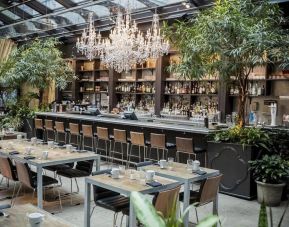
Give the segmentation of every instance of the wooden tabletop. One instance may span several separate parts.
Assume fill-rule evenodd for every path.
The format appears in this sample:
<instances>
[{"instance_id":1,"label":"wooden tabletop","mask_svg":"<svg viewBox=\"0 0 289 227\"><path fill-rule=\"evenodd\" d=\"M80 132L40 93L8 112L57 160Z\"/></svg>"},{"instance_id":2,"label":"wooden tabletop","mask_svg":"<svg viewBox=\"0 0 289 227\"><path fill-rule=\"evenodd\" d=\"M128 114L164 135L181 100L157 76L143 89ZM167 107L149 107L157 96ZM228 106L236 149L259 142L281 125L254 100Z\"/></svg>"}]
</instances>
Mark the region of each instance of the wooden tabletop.
<instances>
[{"instance_id":1,"label":"wooden tabletop","mask_svg":"<svg viewBox=\"0 0 289 227\"><path fill-rule=\"evenodd\" d=\"M30 159L29 161L30 163L41 164L51 164L57 162L55 161L75 160L83 158L89 158L93 159L98 157L98 155L92 152L85 152L81 153L77 152L69 152L64 148L49 148L47 144L42 144L32 145L30 141L24 140L19 140L16 139L12 140L6 140L0 141L1 153L3 153L8 156L11 151L16 151L20 153L17 157L23 158L27 156L26 151L26 147L31 147L32 151L30 155L35 157L35 159ZM48 157L48 159L43 159L42 157L43 151L47 151L49 152Z\"/></svg>"},{"instance_id":2,"label":"wooden tabletop","mask_svg":"<svg viewBox=\"0 0 289 227\"><path fill-rule=\"evenodd\" d=\"M140 181L139 176L137 176L135 180L131 180L128 175L122 176L118 179L113 179L110 175L106 174L101 174L103 175L99 175L91 176L87 177L86 180L93 184L121 193L128 195L132 192L135 191L143 193L150 193L150 192L162 190L166 188L172 186L176 186L180 184L177 181L170 179L158 176L154 176L154 181L156 181L162 184L162 186L157 187L153 187L146 185L142 182ZM136 171L136 175L138 175L138 171L137 173Z\"/></svg>"},{"instance_id":3,"label":"wooden tabletop","mask_svg":"<svg viewBox=\"0 0 289 227\"><path fill-rule=\"evenodd\" d=\"M166 168L160 168L160 166L158 165L151 165L143 167L140 169L147 170L153 170L159 174L159 175L166 176L170 176L175 179L194 180L192 179L202 178L201 175L200 175L193 173L192 174L192 170L187 170L187 165L182 163L178 163L174 162L173 165L172 169ZM201 167L201 170L203 170L207 172L207 174L203 175L203 177L205 176L206 177L218 174L219 172L218 170L210 169Z\"/></svg>"},{"instance_id":4,"label":"wooden tabletop","mask_svg":"<svg viewBox=\"0 0 289 227\"><path fill-rule=\"evenodd\" d=\"M29 213L33 213L35 212L40 213L45 215L41 227L75 227L75 226L57 217L52 215L49 213L30 204L27 204L23 205L17 205L12 208L10 208L3 211L8 214L10 215L7 217L0 216L0 226L3 227L23 227L30 226L28 220L26 216Z\"/></svg>"}]
</instances>

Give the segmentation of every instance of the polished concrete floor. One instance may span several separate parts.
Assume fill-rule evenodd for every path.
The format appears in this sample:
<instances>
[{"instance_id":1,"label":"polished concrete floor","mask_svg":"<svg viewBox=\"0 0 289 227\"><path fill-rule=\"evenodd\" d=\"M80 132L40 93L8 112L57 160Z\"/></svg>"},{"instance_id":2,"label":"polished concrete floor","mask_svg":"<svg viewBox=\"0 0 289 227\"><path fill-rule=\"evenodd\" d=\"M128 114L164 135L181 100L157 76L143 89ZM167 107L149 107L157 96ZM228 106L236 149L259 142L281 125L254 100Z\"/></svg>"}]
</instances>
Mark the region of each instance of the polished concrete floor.
<instances>
[{"instance_id":1,"label":"polished concrete floor","mask_svg":"<svg viewBox=\"0 0 289 227\"><path fill-rule=\"evenodd\" d=\"M221 194L219 195L219 213L223 227L253 227L258 225L258 217L260 206L256 201L248 201L244 200ZM82 227L84 222L84 207L83 203L84 193L84 179L79 179L80 195L74 197L74 201L80 205L70 205L70 200L68 197L66 203L64 200L64 207L63 212L54 214L57 216L62 218L78 227ZM113 219L113 212L97 207L96 207L91 220L91 227L112 227ZM274 227L276 227L284 209L286 202L283 202L280 207L272 208L273 214ZM206 215L211 214L212 209L212 205L208 204L208 205L198 208L199 218L203 219ZM70 192L70 180L63 178L63 192ZM18 200L18 204L30 202L36 204L36 198L31 202L31 197L28 193L28 200L24 198ZM283 222L282 227L289 227L289 209L288 209ZM49 211L58 210L58 204L50 203L45 207ZM190 213L190 221L196 222L195 213L193 209ZM118 218L117 226L120 227L121 213ZM0 204L9 202L9 200L0 201ZM3 198L3 192L1 192L0 197ZM91 202L91 208L95 205ZM125 226L125 217L124 219L123 226ZM101 167L105 169L105 166Z\"/></svg>"}]
</instances>

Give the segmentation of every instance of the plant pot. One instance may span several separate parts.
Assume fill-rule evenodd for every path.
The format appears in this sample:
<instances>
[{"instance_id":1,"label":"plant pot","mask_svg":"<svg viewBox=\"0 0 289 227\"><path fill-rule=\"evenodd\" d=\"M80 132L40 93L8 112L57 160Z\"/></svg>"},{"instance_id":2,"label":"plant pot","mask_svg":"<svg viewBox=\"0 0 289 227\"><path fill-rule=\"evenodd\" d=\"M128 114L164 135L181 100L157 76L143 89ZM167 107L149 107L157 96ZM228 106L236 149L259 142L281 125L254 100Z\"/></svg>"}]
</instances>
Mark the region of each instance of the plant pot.
<instances>
[{"instance_id":1,"label":"plant pot","mask_svg":"<svg viewBox=\"0 0 289 227\"><path fill-rule=\"evenodd\" d=\"M23 120L23 124L24 123L22 128L22 132L25 132L27 134L27 138L30 139L32 137L33 137L34 120L35 119L29 118L27 118Z\"/></svg>"},{"instance_id":2,"label":"plant pot","mask_svg":"<svg viewBox=\"0 0 289 227\"><path fill-rule=\"evenodd\" d=\"M285 183L275 184L271 184L265 183L258 181L256 181L257 185L257 192L258 202L260 203L264 202L266 206L278 206L280 205L282 193L284 188L286 184Z\"/></svg>"},{"instance_id":3,"label":"plant pot","mask_svg":"<svg viewBox=\"0 0 289 227\"><path fill-rule=\"evenodd\" d=\"M220 171L223 175L220 185L220 192L226 194L240 198L251 200L256 198L257 194L256 185L252 175L252 171L249 170L249 166L248 161L255 160L258 156L258 150L256 147L248 146L244 146L241 144L228 143L218 142L214 142L208 141L208 154L209 168L216 169Z\"/></svg>"}]
</instances>

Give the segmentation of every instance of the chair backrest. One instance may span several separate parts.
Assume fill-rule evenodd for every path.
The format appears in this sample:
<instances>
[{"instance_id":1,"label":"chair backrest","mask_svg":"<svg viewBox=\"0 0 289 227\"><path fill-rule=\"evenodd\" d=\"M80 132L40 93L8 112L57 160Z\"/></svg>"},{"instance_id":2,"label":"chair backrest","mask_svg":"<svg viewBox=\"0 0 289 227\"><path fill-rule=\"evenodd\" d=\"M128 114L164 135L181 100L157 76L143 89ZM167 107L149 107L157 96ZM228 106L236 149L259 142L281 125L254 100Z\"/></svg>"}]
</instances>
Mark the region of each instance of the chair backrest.
<instances>
[{"instance_id":1,"label":"chair backrest","mask_svg":"<svg viewBox=\"0 0 289 227\"><path fill-rule=\"evenodd\" d=\"M176 137L176 148L178 152L189 153L194 153L193 146L193 139L191 138L186 138Z\"/></svg>"},{"instance_id":2,"label":"chair backrest","mask_svg":"<svg viewBox=\"0 0 289 227\"><path fill-rule=\"evenodd\" d=\"M166 147L166 138L165 134L162 134L150 133L150 144L152 148L160 148L165 149Z\"/></svg>"},{"instance_id":3,"label":"chair backrest","mask_svg":"<svg viewBox=\"0 0 289 227\"><path fill-rule=\"evenodd\" d=\"M171 213L172 213L172 209L176 207L174 206L177 206L178 200L179 202L178 197L181 186L177 186L177 187L167 190L159 192L156 197L154 204L155 207L158 212L161 212L164 218L168 218ZM175 211L177 212L177 208Z\"/></svg>"},{"instance_id":4,"label":"chair backrest","mask_svg":"<svg viewBox=\"0 0 289 227\"><path fill-rule=\"evenodd\" d=\"M17 179L16 173L13 171L13 167L12 163L10 159L5 157L0 157L0 171L3 177L5 177L11 180L16 181Z\"/></svg>"},{"instance_id":5,"label":"chair backrest","mask_svg":"<svg viewBox=\"0 0 289 227\"><path fill-rule=\"evenodd\" d=\"M218 193L218 191L221 179L223 175L221 173L220 175L212 177L207 178L201 185L200 190L200 198L199 205L204 205L206 204L214 201Z\"/></svg>"},{"instance_id":6,"label":"chair backrest","mask_svg":"<svg viewBox=\"0 0 289 227\"><path fill-rule=\"evenodd\" d=\"M54 129L53 124L53 120L51 120L45 119L45 129L48 130L53 131Z\"/></svg>"},{"instance_id":7,"label":"chair backrest","mask_svg":"<svg viewBox=\"0 0 289 227\"><path fill-rule=\"evenodd\" d=\"M131 130L130 134L131 144L136 145L145 146L144 135L144 133L140 132L132 132Z\"/></svg>"},{"instance_id":8,"label":"chair backrest","mask_svg":"<svg viewBox=\"0 0 289 227\"><path fill-rule=\"evenodd\" d=\"M83 171L87 173L87 176L91 175L93 166L94 160L90 160L86 161L80 161L76 163L75 169Z\"/></svg>"},{"instance_id":9,"label":"chair backrest","mask_svg":"<svg viewBox=\"0 0 289 227\"><path fill-rule=\"evenodd\" d=\"M61 132L64 133L65 132L64 123L65 122L61 122L55 121L55 129L57 132Z\"/></svg>"},{"instance_id":10,"label":"chair backrest","mask_svg":"<svg viewBox=\"0 0 289 227\"><path fill-rule=\"evenodd\" d=\"M92 125L82 125L82 132L84 137L91 137L92 139L93 135L93 130Z\"/></svg>"},{"instance_id":11,"label":"chair backrest","mask_svg":"<svg viewBox=\"0 0 289 227\"><path fill-rule=\"evenodd\" d=\"M93 188L94 201L97 202L97 200L103 199L105 198L119 195L119 193L113 191L97 186L94 185ZM97 171L92 173L93 177L95 175L107 174L109 174L111 173L111 169L107 169L105 170Z\"/></svg>"},{"instance_id":12,"label":"chair backrest","mask_svg":"<svg viewBox=\"0 0 289 227\"><path fill-rule=\"evenodd\" d=\"M80 134L79 125L80 124L73 123L69 123L69 126L70 134L75 135L79 135Z\"/></svg>"},{"instance_id":13,"label":"chair backrest","mask_svg":"<svg viewBox=\"0 0 289 227\"><path fill-rule=\"evenodd\" d=\"M43 129L43 120L41 119L35 118L34 120L35 124L35 128L38 129Z\"/></svg>"},{"instance_id":14,"label":"chair backrest","mask_svg":"<svg viewBox=\"0 0 289 227\"><path fill-rule=\"evenodd\" d=\"M15 161L17 171L18 179L19 181L25 185L30 188L34 188L32 184L32 178L31 171L27 163L23 163L21 162Z\"/></svg>"},{"instance_id":15,"label":"chair backrest","mask_svg":"<svg viewBox=\"0 0 289 227\"><path fill-rule=\"evenodd\" d=\"M114 140L117 142L126 143L127 141L127 139L126 130L124 130L114 129Z\"/></svg>"},{"instance_id":16,"label":"chair backrest","mask_svg":"<svg viewBox=\"0 0 289 227\"><path fill-rule=\"evenodd\" d=\"M101 127L97 127L97 137L100 139L105 140L109 140L108 129L108 128Z\"/></svg>"}]
</instances>

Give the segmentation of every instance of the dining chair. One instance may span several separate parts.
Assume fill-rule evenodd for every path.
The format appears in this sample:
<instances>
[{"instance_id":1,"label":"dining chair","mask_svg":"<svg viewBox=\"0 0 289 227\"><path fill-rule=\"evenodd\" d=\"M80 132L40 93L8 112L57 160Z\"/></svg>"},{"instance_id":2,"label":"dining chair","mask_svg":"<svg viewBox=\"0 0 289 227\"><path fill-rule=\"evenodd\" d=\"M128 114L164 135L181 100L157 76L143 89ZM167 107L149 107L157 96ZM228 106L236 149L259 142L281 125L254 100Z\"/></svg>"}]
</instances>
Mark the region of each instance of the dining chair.
<instances>
[{"instance_id":1,"label":"dining chair","mask_svg":"<svg viewBox=\"0 0 289 227\"><path fill-rule=\"evenodd\" d=\"M194 156L194 159L196 159L196 154L194 152L193 142L193 138L186 138L176 137L176 156L177 162L180 162L180 153L188 155L188 159L189 158L192 156Z\"/></svg>"},{"instance_id":2,"label":"dining chair","mask_svg":"<svg viewBox=\"0 0 289 227\"><path fill-rule=\"evenodd\" d=\"M131 131L130 134L130 148L128 154L128 159L127 166L134 162L131 162L131 157L138 159L140 163L142 161L141 150L143 150L143 161L145 161L147 156L147 147L145 143L145 139L144 134L143 132L135 132ZM138 147L138 155L134 154L133 153L133 147Z\"/></svg>"},{"instance_id":3,"label":"dining chair","mask_svg":"<svg viewBox=\"0 0 289 227\"><path fill-rule=\"evenodd\" d=\"M87 147L91 148L93 152L95 151L95 137L93 131L93 127L92 125L88 125L82 124L82 149L85 150L85 147ZM85 138L90 139L91 141L91 147L90 146L85 146Z\"/></svg>"},{"instance_id":4,"label":"dining chair","mask_svg":"<svg viewBox=\"0 0 289 227\"><path fill-rule=\"evenodd\" d=\"M129 198L124 196L119 193L94 185L93 188L94 201L95 205L90 215L90 217L91 217L96 207L97 206L110 210L114 212L113 226L116 226L117 217L118 213L122 211L123 208L129 207ZM93 172L92 175L110 174L111 170L112 169L107 169L105 170Z\"/></svg>"},{"instance_id":5,"label":"dining chair","mask_svg":"<svg viewBox=\"0 0 289 227\"><path fill-rule=\"evenodd\" d=\"M10 180L14 182L14 184L11 203L12 203L12 199L13 200L16 188L16 182L18 181L16 167L13 165L11 160L9 159L11 158L4 157L0 157L0 170L2 177L1 184L3 180L3 178L6 178L7 180L7 186L9 189L9 182Z\"/></svg>"},{"instance_id":6,"label":"dining chair","mask_svg":"<svg viewBox=\"0 0 289 227\"><path fill-rule=\"evenodd\" d=\"M105 153L104 157L106 157L108 163L109 161L111 146L111 141L109 135L108 128L101 127L97 127L97 131L96 136L97 136L96 141L96 153L101 155L101 153L97 151L101 150L105 151ZM105 149L103 149L99 147L99 142L102 141L105 143Z\"/></svg>"},{"instance_id":7,"label":"dining chair","mask_svg":"<svg viewBox=\"0 0 289 227\"><path fill-rule=\"evenodd\" d=\"M45 119L44 122L44 127L46 134L46 141L55 141L55 131L53 123L53 120ZM49 138L49 134L52 134L53 136L53 138Z\"/></svg>"},{"instance_id":8,"label":"dining chair","mask_svg":"<svg viewBox=\"0 0 289 227\"><path fill-rule=\"evenodd\" d=\"M27 163L19 162L20 161L15 161L17 171L18 179L20 183L20 187L19 188L12 204L12 206L14 206L17 198L21 189L23 186L23 185L33 190L33 193L32 198L34 198L34 194L37 189L38 185L37 178L37 174L30 169ZM42 175L42 179L44 192L45 192L45 187L57 184L58 182L57 180L48 176L44 175ZM59 189L57 189L58 193L59 201L60 205L60 209L62 212L62 205L60 193Z\"/></svg>"},{"instance_id":9,"label":"dining chair","mask_svg":"<svg viewBox=\"0 0 289 227\"><path fill-rule=\"evenodd\" d=\"M45 130L43 124L43 120L39 118L35 118L34 121L34 136L37 137L37 131L41 131L42 133L42 139L44 142L45 132L44 134Z\"/></svg>"},{"instance_id":10,"label":"dining chair","mask_svg":"<svg viewBox=\"0 0 289 227\"><path fill-rule=\"evenodd\" d=\"M62 185L61 177L65 177L70 179L70 187L71 191L70 196L71 204L72 206L72 195L74 194L78 194L79 192L79 188L77 180L77 178L86 177L91 175L93 166L94 160L90 160L86 161L78 161L75 166L74 168L70 168L59 170L56 172L59 178L59 180L61 183ZM75 192L73 192L72 185L73 187L72 182L74 178L76 186L77 187L77 191Z\"/></svg>"},{"instance_id":11,"label":"dining chair","mask_svg":"<svg viewBox=\"0 0 289 227\"><path fill-rule=\"evenodd\" d=\"M192 204L196 203L195 210L197 221L198 222L199 222L197 210L197 207L199 207L215 201L218 194L220 182L223 175L219 173L219 175L212 177L210 177L206 179L201 182L200 189L197 191L190 190L190 204ZM184 200L184 194L182 191L179 198L181 202L182 201Z\"/></svg>"},{"instance_id":12,"label":"dining chair","mask_svg":"<svg viewBox=\"0 0 289 227\"><path fill-rule=\"evenodd\" d=\"M58 143L62 143L66 144L67 142L67 131L65 129L64 122L56 121L55 122L55 141ZM64 140L60 140L59 135L61 135L59 134L64 135Z\"/></svg>"},{"instance_id":13,"label":"dining chair","mask_svg":"<svg viewBox=\"0 0 289 227\"><path fill-rule=\"evenodd\" d=\"M128 144L127 139L126 130L114 129L113 132L113 145L111 149L110 154L112 162L113 163L115 158L115 154L117 154L121 156L122 165L125 162L127 162L127 160L124 160L124 156L125 157L127 158L127 154ZM119 144L120 146L120 151L116 149L116 145ZM124 149L125 145L127 149L126 150Z\"/></svg>"}]
</instances>

